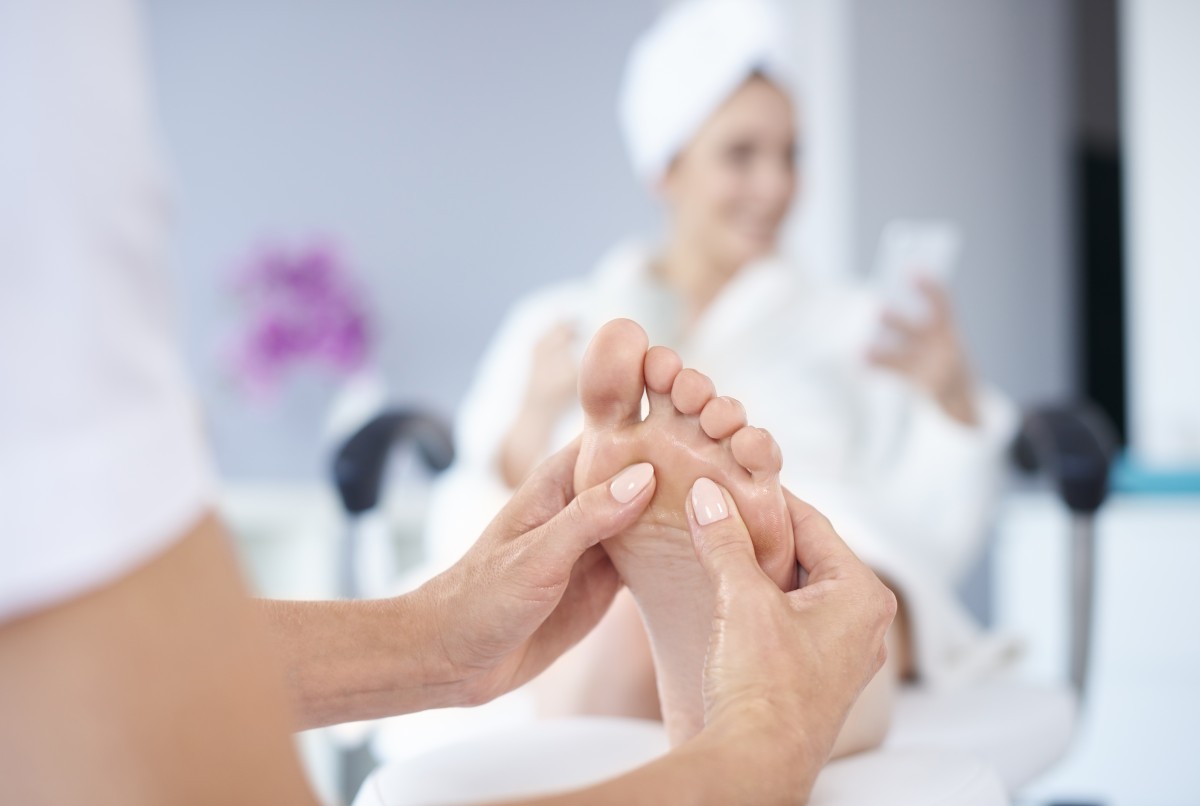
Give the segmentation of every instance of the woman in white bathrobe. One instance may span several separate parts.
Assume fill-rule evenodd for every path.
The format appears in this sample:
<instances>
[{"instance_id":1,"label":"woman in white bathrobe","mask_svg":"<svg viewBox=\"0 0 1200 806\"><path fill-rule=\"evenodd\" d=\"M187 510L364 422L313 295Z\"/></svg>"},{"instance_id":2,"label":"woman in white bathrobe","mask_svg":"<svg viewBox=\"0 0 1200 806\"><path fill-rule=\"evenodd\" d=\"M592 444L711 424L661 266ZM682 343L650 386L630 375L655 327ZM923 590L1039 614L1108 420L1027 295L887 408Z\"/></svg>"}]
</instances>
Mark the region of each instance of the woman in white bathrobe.
<instances>
[{"instance_id":1,"label":"woman in white bathrobe","mask_svg":"<svg viewBox=\"0 0 1200 806\"><path fill-rule=\"evenodd\" d=\"M669 345L747 407L752 423L769 429L783 450L783 484L825 512L849 543L895 587L903 604L892 674L944 687L1002 666L1007 645L990 640L975 627L952 593L979 556L1016 418L1011 405L973 378L942 289L923 285L933 315L918 325L888 313L866 288L812 278L775 253L779 231L797 190L796 133L785 68L769 9L750 3L701 0L672 8L633 50L623 90L622 121L635 168L666 206L669 224L662 244L623 243L611 250L588 276L537 292L513 307L488 350L456 423L460 458L435 491L427 538L434 557L455 558L535 463L580 432L583 417L574 396L575 368L586 340L605 321L622 315L641 323L654 343ZM620 599L601 626L550 674L549 711L655 716L657 708L650 655L631 598ZM842 752L876 744L883 722L843 747ZM885 323L894 332L887 352L874 345Z\"/></svg>"}]
</instances>

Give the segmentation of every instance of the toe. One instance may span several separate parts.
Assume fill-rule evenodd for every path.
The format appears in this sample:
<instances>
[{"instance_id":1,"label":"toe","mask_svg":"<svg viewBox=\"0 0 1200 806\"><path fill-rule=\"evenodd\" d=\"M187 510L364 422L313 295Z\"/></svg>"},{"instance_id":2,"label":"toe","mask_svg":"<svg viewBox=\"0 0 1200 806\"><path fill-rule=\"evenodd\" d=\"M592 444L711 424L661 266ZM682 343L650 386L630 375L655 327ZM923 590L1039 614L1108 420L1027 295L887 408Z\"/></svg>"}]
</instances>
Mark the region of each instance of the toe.
<instances>
[{"instance_id":1,"label":"toe","mask_svg":"<svg viewBox=\"0 0 1200 806\"><path fill-rule=\"evenodd\" d=\"M718 440L730 437L738 430L747 424L745 409L739 401L730 397L713 397L703 408L700 414L700 424L702 429L710 438Z\"/></svg>"},{"instance_id":2,"label":"toe","mask_svg":"<svg viewBox=\"0 0 1200 806\"><path fill-rule=\"evenodd\" d=\"M644 388L643 364L646 357L648 339L643 329L632 320L618 319L605 324L591 340L580 366L579 393L587 427L614 425L638 421L641 417L641 404Z\"/></svg>"},{"instance_id":3,"label":"toe","mask_svg":"<svg viewBox=\"0 0 1200 806\"><path fill-rule=\"evenodd\" d=\"M731 439L730 446L734 459L749 472L754 480L770 480L778 475L782 467L782 458L780 450L770 433L764 429L747 426L735 432Z\"/></svg>"},{"instance_id":4,"label":"toe","mask_svg":"<svg viewBox=\"0 0 1200 806\"><path fill-rule=\"evenodd\" d=\"M680 371L675 380L671 392L671 399L674 406L678 411L686 415L698 415L715 394L715 388L712 381L705 375L691 368Z\"/></svg>"},{"instance_id":5,"label":"toe","mask_svg":"<svg viewBox=\"0 0 1200 806\"><path fill-rule=\"evenodd\" d=\"M675 380L682 369L682 359L672 350L656 345L646 353L644 369L645 382L651 413L662 411L673 411L674 407L671 401L671 391Z\"/></svg>"}]
</instances>

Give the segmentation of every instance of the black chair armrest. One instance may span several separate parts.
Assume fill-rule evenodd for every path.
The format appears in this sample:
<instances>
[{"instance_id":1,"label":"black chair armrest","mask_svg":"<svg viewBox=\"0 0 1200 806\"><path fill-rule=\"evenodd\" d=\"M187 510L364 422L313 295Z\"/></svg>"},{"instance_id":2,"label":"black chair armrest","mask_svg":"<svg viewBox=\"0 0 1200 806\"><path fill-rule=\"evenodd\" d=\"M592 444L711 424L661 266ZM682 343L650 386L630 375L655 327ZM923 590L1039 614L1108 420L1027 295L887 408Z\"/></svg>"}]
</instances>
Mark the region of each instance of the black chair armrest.
<instances>
[{"instance_id":1,"label":"black chair armrest","mask_svg":"<svg viewBox=\"0 0 1200 806\"><path fill-rule=\"evenodd\" d=\"M1063 503L1075 514L1095 513L1108 495L1110 473L1117 451L1115 431L1108 417L1096 405L1086 403L1036 407L1025 414L1014 448L1014 457L1019 468L1031 473L1040 469L1051 477Z\"/></svg>"},{"instance_id":2,"label":"black chair armrest","mask_svg":"<svg viewBox=\"0 0 1200 806\"><path fill-rule=\"evenodd\" d=\"M450 428L442 418L428 412L408 408L385 411L373 418L347 439L335 453L332 468L333 479L346 512L354 517L373 508L378 504L387 459L393 446L406 441L412 442L426 467L436 473L446 469L454 459L454 447Z\"/></svg>"},{"instance_id":3,"label":"black chair armrest","mask_svg":"<svg viewBox=\"0 0 1200 806\"><path fill-rule=\"evenodd\" d=\"M1108 496L1110 471L1117 451L1115 430L1103 412L1090 403L1039 407L1026 413L1014 448L1014 455L1018 465L1027 472L1043 469L1054 482L1060 499L1072 514L1070 577L1070 617L1069 678L1080 700L1085 697L1088 683L1093 626L1096 548L1094 516Z\"/></svg>"}]
</instances>

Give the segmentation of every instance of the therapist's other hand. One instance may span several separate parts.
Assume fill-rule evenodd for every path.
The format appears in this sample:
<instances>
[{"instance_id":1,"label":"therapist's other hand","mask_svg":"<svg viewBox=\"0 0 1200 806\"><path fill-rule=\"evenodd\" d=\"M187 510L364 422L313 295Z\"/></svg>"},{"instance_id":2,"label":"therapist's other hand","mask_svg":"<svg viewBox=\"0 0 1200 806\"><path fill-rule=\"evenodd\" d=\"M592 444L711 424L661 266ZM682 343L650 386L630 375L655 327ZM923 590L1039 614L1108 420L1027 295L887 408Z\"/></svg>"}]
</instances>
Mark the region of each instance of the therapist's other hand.
<instances>
[{"instance_id":1,"label":"therapist's other hand","mask_svg":"<svg viewBox=\"0 0 1200 806\"><path fill-rule=\"evenodd\" d=\"M638 518L653 496L656 483L650 464L633 465L600 485L575 493L572 480L580 443L576 441L537 467L460 561L414 593L424 599L424 611L436 626L436 642L448 666L451 681L460 689L462 705L484 703L532 679L594 627L607 610L622 582L599 542L624 530Z\"/></svg>"},{"instance_id":2,"label":"therapist's other hand","mask_svg":"<svg viewBox=\"0 0 1200 806\"><path fill-rule=\"evenodd\" d=\"M717 595L704 679L706 733L713 733L723 743L745 748L749 776L757 778L765 797L777 799L780 793L808 792L817 771L823 766L852 704L886 659L885 635L896 613L896 597L846 546L820 512L785 491L799 558L803 586L785 594L759 567L751 540L732 498L724 490L729 515L704 527L698 524L688 501L687 510L697 556L713 583ZM747 792L745 802L759 802L756 792Z\"/></svg>"},{"instance_id":3,"label":"therapist's other hand","mask_svg":"<svg viewBox=\"0 0 1200 806\"><path fill-rule=\"evenodd\" d=\"M976 395L973 379L959 333L954 321L952 306L944 288L938 282L926 277L918 277L916 281L919 290L925 298L929 315L922 321L911 320L892 310L884 310L881 322L896 338L891 345L873 347L868 356L872 363L899 373L932 396L947 415L968 426L977 425Z\"/></svg>"}]
</instances>

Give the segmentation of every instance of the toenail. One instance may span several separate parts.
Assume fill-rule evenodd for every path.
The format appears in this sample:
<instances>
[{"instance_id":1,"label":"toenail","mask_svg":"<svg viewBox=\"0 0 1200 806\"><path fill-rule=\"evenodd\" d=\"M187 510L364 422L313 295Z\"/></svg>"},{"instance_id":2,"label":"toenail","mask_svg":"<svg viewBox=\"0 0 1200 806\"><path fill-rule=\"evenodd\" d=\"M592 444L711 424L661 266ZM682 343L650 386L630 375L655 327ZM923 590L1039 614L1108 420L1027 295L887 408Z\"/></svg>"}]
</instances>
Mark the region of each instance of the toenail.
<instances>
[{"instance_id":1,"label":"toenail","mask_svg":"<svg viewBox=\"0 0 1200 806\"><path fill-rule=\"evenodd\" d=\"M610 486L610 491L613 497L620 503L624 504L632 500L648 485L654 474L653 466L649 463L640 463L631 466L622 471L613 481Z\"/></svg>"},{"instance_id":2,"label":"toenail","mask_svg":"<svg viewBox=\"0 0 1200 806\"><path fill-rule=\"evenodd\" d=\"M725 499L721 490L714 482L701 476L694 484L692 490L692 500L693 510L697 521L702 527L724 519L729 515Z\"/></svg>"}]
</instances>

